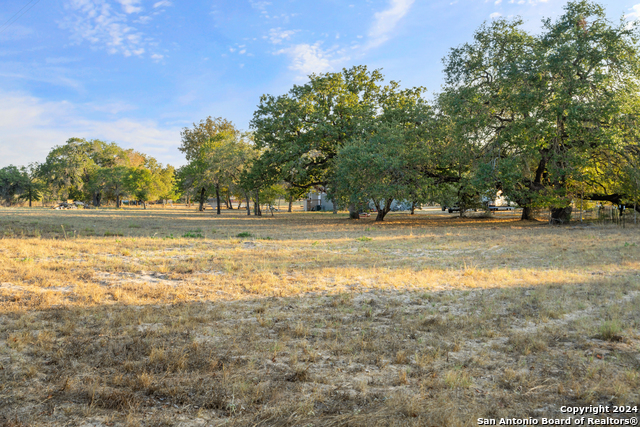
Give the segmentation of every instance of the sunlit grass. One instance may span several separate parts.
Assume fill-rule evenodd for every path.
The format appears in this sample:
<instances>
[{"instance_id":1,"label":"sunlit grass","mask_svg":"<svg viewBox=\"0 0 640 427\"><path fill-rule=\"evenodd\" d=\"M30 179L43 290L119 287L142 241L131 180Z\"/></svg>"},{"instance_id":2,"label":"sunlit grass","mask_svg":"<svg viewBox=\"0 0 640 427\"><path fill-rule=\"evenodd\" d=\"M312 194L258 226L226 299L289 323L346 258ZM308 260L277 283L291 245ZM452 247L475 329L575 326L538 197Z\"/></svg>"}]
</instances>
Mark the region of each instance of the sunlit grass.
<instances>
[{"instance_id":1,"label":"sunlit grass","mask_svg":"<svg viewBox=\"0 0 640 427\"><path fill-rule=\"evenodd\" d=\"M0 422L20 422L26 425L56 425L84 420L135 425L178 425L222 424L241 425L415 425L472 426L477 417L528 417L535 408L547 408L537 416L561 416L553 410L560 404L598 404L598 395L620 404L637 402L640 379L636 369L640 346L640 249L638 228L582 226L551 227L543 223L523 223L512 217L454 219L445 213L390 214L384 223L348 220L346 215L296 213L254 218L241 211L223 211L223 215L180 208L56 211L40 209L0 209Z\"/></svg>"}]
</instances>

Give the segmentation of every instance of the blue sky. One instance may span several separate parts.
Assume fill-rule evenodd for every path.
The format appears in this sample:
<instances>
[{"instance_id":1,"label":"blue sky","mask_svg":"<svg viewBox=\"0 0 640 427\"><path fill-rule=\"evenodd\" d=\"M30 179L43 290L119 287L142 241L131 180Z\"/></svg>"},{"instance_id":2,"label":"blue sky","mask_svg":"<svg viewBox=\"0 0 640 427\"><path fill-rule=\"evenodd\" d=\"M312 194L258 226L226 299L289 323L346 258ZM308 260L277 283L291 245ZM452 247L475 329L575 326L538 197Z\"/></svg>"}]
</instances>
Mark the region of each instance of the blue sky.
<instances>
[{"instance_id":1,"label":"blue sky","mask_svg":"<svg viewBox=\"0 0 640 427\"><path fill-rule=\"evenodd\" d=\"M152 155L162 162L178 166L185 163L179 150L181 129L209 116L229 118L240 128L246 130L261 94L282 95L312 72L338 71L344 67L363 64L371 69L382 68L387 79L398 80L404 87L425 86L431 93L438 91L442 83L442 59L452 47L471 40L473 32L483 22L499 16L522 16L529 30L537 32L542 18L560 15L565 1L549 0L281 0L193 1L151 0L4 0L0 1L0 167L44 160L51 147L62 144L70 137L98 138ZM639 18L640 0L602 0L611 19ZM19 16L9 27L3 24Z\"/></svg>"}]
</instances>

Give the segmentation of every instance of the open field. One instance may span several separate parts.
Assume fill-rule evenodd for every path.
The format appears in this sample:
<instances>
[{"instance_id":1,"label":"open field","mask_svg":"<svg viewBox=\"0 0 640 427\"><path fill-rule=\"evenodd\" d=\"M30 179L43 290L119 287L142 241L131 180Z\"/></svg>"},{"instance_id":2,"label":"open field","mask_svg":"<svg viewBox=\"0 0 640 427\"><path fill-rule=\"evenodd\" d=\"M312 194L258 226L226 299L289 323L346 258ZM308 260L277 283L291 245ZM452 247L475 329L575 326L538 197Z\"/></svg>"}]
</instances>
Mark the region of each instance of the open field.
<instances>
[{"instance_id":1,"label":"open field","mask_svg":"<svg viewBox=\"0 0 640 427\"><path fill-rule=\"evenodd\" d=\"M0 210L0 426L152 426L249 425L272 426L406 425L427 426L477 426L476 418L568 418L559 407L607 404L640 406L640 229L581 225L553 227L543 223L518 221L513 215L461 219L434 211L415 215L389 214L385 222L349 221L345 214L299 213L247 218L245 211L223 211L223 216L183 208L61 211L19 208Z\"/></svg>"}]
</instances>

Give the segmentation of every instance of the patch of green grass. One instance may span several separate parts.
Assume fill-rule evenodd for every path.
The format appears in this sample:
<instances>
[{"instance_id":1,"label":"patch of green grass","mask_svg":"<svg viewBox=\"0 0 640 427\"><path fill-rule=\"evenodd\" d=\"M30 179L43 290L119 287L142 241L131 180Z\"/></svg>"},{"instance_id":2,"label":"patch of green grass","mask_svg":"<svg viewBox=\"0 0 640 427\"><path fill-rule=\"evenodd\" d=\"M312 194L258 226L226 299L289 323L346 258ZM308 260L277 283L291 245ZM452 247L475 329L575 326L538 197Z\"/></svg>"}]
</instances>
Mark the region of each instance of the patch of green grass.
<instances>
[{"instance_id":1,"label":"patch of green grass","mask_svg":"<svg viewBox=\"0 0 640 427\"><path fill-rule=\"evenodd\" d=\"M238 236L235 237L241 238L252 237L252 234L248 232L242 232L236 235Z\"/></svg>"},{"instance_id":2,"label":"patch of green grass","mask_svg":"<svg viewBox=\"0 0 640 427\"><path fill-rule=\"evenodd\" d=\"M364 236L360 237L359 237L355 240L363 242L370 241L372 240L372 238Z\"/></svg>"},{"instance_id":3,"label":"patch of green grass","mask_svg":"<svg viewBox=\"0 0 640 427\"><path fill-rule=\"evenodd\" d=\"M104 234L105 237L122 237L125 236L121 233L117 232L105 231Z\"/></svg>"},{"instance_id":4,"label":"patch of green grass","mask_svg":"<svg viewBox=\"0 0 640 427\"><path fill-rule=\"evenodd\" d=\"M201 230L195 230L193 231L189 231L181 236L183 237L181 238L204 238L203 233L202 235Z\"/></svg>"},{"instance_id":5,"label":"patch of green grass","mask_svg":"<svg viewBox=\"0 0 640 427\"><path fill-rule=\"evenodd\" d=\"M269 236L265 236L267 237L260 237L259 240L274 240Z\"/></svg>"},{"instance_id":6,"label":"patch of green grass","mask_svg":"<svg viewBox=\"0 0 640 427\"><path fill-rule=\"evenodd\" d=\"M137 224L129 224L129 226L127 227L132 228L141 228L141 225Z\"/></svg>"},{"instance_id":7,"label":"patch of green grass","mask_svg":"<svg viewBox=\"0 0 640 427\"><path fill-rule=\"evenodd\" d=\"M609 321L605 321L599 328L599 334L601 338L609 341L616 340L620 339L620 334L622 330L622 327L619 321L615 320L611 320Z\"/></svg>"}]
</instances>

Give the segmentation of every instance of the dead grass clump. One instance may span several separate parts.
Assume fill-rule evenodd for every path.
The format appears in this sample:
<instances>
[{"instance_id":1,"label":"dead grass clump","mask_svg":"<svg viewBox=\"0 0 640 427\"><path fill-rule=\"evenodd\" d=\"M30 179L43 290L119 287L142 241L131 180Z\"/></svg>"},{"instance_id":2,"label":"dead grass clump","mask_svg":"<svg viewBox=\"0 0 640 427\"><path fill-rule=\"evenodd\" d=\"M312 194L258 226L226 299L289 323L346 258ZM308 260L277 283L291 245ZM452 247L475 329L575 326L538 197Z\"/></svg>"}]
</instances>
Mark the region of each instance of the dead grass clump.
<instances>
[{"instance_id":1,"label":"dead grass clump","mask_svg":"<svg viewBox=\"0 0 640 427\"><path fill-rule=\"evenodd\" d=\"M447 387L452 389L459 388L469 388L472 384L472 378L468 372L462 367L460 367L447 371L444 375L444 383Z\"/></svg>"},{"instance_id":2,"label":"dead grass clump","mask_svg":"<svg viewBox=\"0 0 640 427\"><path fill-rule=\"evenodd\" d=\"M525 355L542 351L547 349L547 343L544 335L540 333L536 333L514 332L509 336L508 343L512 351Z\"/></svg>"},{"instance_id":3,"label":"dead grass clump","mask_svg":"<svg viewBox=\"0 0 640 427\"><path fill-rule=\"evenodd\" d=\"M105 409L110 409L118 411L135 411L140 406L141 402L139 398L133 393L127 390L122 390L107 388L102 388L98 390L87 390L86 395L87 400L89 400L89 407L94 406Z\"/></svg>"},{"instance_id":4,"label":"dead grass clump","mask_svg":"<svg viewBox=\"0 0 640 427\"><path fill-rule=\"evenodd\" d=\"M29 425L22 422L16 417L14 418L8 418L3 415L0 415L0 427L28 427Z\"/></svg>"},{"instance_id":5,"label":"dead grass clump","mask_svg":"<svg viewBox=\"0 0 640 427\"><path fill-rule=\"evenodd\" d=\"M406 350L400 350L396 353L395 358L395 363L400 365L407 364L408 364L410 360Z\"/></svg>"}]
</instances>

